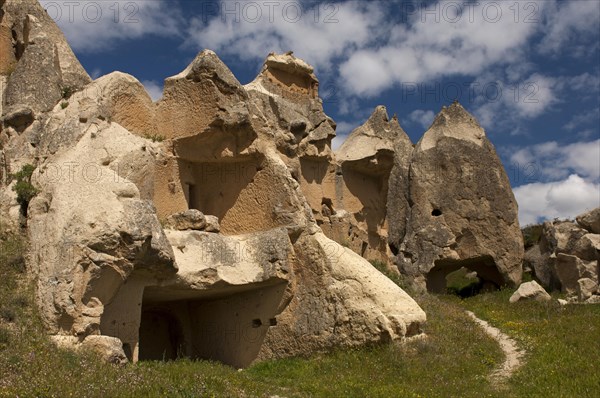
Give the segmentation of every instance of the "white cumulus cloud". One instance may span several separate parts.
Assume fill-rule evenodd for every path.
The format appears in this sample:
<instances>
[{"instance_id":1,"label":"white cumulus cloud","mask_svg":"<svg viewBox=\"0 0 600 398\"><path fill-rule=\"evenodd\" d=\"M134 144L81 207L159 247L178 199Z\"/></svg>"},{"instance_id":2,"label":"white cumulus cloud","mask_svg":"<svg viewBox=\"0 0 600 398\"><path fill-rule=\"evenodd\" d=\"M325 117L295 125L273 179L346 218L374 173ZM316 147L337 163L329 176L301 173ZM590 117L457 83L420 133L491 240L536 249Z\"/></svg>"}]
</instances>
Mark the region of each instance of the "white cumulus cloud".
<instances>
[{"instance_id":1,"label":"white cumulus cloud","mask_svg":"<svg viewBox=\"0 0 600 398\"><path fill-rule=\"evenodd\" d=\"M131 0L91 1L86 2L70 1L40 0L41 4L62 30L73 49L79 52L96 52L108 50L116 43L123 40L140 38L147 35L170 36L176 36L181 34L182 19L179 8L164 0L155 0L149 1Z\"/></svg>"},{"instance_id":2,"label":"white cumulus cloud","mask_svg":"<svg viewBox=\"0 0 600 398\"><path fill-rule=\"evenodd\" d=\"M564 180L547 183L531 183L515 188L514 192L519 208L519 220L521 225L536 223L545 219L562 218L573 218L577 215L600 206L600 184L587 181L574 173Z\"/></svg>"},{"instance_id":3,"label":"white cumulus cloud","mask_svg":"<svg viewBox=\"0 0 600 398\"><path fill-rule=\"evenodd\" d=\"M600 180L600 139L587 142L579 142L563 145L555 141L546 142L514 150L510 158L512 168L527 171L516 178L516 183L535 181L547 181L566 177L571 174L575 174L592 181ZM527 177L528 181L521 179Z\"/></svg>"},{"instance_id":4,"label":"white cumulus cloud","mask_svg":"<svg viewBox=\"0 0 600 398\"><path fill-rule=\"evenodd\" d=\"M162 97L163 93L163 87L154 81L145 80L141 82L153 101L157 101L158 100Z\"/></svg>"},{"instance_id":5,"label":"white cumulus cloud","mask_svg":"<svg viewBox=\"0 0 600 398\"><path fill-rule=\"evenodd\" d=\"M200 48L210 48L219 53L235 55L243 59L264 59L269 52L285 52L291 50L298 56L322 69L327 69L335 58L344 56L357 48L370 44L383 24L385 15L380 4L375 4L357 2L313 3L293 1L271 2L233 2L221 1L213 9L203 15L192 18L188 32L188 44Z\"/></svg>"},{"instance_id":6,"label":"white cumulus cloud","mask_svg":"<svg viewBox=\"0 0 600 398\"><path fill-rule=\"evenodd\" d=\"M424 129L428 129L433 121L435 117L434 111L429 110L424 110L418 109L411 112L408 116L408 123L414 123L420 126Z\"/></svg>"}]
</instances>

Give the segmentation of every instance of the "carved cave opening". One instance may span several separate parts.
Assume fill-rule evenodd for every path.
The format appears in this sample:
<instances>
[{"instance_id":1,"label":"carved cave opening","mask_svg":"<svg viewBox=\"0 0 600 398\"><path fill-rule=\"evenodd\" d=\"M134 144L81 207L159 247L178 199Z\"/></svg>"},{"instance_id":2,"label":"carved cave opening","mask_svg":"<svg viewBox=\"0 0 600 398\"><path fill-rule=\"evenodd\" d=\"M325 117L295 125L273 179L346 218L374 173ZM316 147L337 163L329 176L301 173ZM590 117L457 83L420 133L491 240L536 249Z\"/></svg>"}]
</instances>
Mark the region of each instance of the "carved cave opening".
<instances>
[{"instance_id":1,"label":"carved cave opening","mask_svg":"<svg viewBox=\"0 0 600 398\"><path fill-rule=\"evenodd\" d=\"M472 258L459 260L449 259L441 259L434 262L434 266L426 276L426 286L428 291L432 293L443 294L450 292L468 296L476 294L482 290L496 290L503 285L503 279L496 266L491 256L481 256ZM479 281L476 286L472 286L462 292L453 292L452 279L453 274L462 269L475 273Z\"/></svg>"},{"instance_id":2,"label":"carved cave opening","mask_svg":"<svg viewBox=\"0 0 600 398\"><path fill-rule=\"evenodd\" d=\"M269 328L276 327L279 306L286 289L286 283L271 283L257 285L222 288L217 291L172 290L158 287L147 287L144 292L139 337L139 360L172 360L184 357L195 359L215 360L237 368L247 367L256 359Z\"/></svg>"}]
</instances>

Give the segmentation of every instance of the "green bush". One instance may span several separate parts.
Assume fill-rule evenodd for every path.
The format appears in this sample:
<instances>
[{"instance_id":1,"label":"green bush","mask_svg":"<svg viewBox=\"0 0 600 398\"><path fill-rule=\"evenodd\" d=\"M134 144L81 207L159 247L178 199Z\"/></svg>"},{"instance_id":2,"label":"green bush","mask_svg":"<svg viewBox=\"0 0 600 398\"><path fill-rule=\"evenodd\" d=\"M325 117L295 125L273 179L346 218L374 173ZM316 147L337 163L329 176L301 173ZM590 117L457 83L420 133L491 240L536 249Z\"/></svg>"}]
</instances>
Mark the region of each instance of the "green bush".
<instances>
[{"instance_id":1,"label":"green bush","mask_svg":"<svg viewBox=\"0 0 600 398\"><path fill-rule=\"evenodd\" d=\"M66 86L64 87L63 87L61 91L62 97L64 100L68 99L77 91L74 87Z\"/></svg>"},{"instance_id":2,"label":"green bush","mask_svg":"<svg viewBox=\"0 0 600 398\"><path fill-rule=\"evenodd\" d=\"M144 136L144 138L151 140L153 142L161 142L165 140L165 136L158 134L153 134L145 133Z\"/></svg>"},{"instance_id":3,"label":"green bush","mask_svg":"<svg viewBox=\"0 0 600 398\"><path fill-rule=\"evenodd\" d=\"M22 167L21 171L18 172L11 176L17 181L13 189L17 194L17 202L22 206L26 207L32 198L36 196L39 192L31 183L31 177L36 167L30 164L27 164Z\"/></svg>"},{"instance_id":4,"label":"green bush","mask_svg":"<svg viewBox=\"0 0 600 398\"><path fill-rule=\"evenodd\" d=\"M522 232L525 250L533 246L538 243L542 235L543 231L543 226L541 223L536 225L530 225L523 228Z\"/></svg>"}]
</instances>

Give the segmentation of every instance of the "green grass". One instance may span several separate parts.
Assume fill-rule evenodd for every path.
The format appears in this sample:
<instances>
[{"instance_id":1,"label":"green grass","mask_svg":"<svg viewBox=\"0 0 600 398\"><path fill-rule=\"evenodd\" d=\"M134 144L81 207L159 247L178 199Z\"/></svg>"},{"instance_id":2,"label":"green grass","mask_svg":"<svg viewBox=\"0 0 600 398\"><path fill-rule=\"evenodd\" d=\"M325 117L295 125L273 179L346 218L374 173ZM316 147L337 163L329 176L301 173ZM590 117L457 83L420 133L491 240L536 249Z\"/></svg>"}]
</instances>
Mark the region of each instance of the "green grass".
<instances>
[{"instance_id":1,"label":"green grass","mask_svg":"<svg viewBox=\"0 0 600 398\"><path fill-rule=\"evenodd\" d=\"M380 345L350 349L340 349L306 358L293 358L263 362L241 371L213 362L184 360L169 362L147 362L118 366L104 363L92 355L77 354L56 348L48 341L33 302L33 292L26 280L21 256L25 243L22 237L5 236L0 240L0 308L11 313L10 320L0 317L0 396L45 397L266 397L274 395L285 397L463 397L565 396L590 397L599 389L599 366L600 306L572 306L564 308L552 305L529 303L508 305L509 291L486 294L463 300L455 296L423 296L416 298L428 315L428 322L424 328L428 338L403 345ZM469 320L463 311L466 307L513 336L528 349L527 363L508 383L507 390L500 390L491 385L486 376L504 360L498 345Z\"/></svg>"},{"instance_id":2,"label":"green grass","mask_svg":"<svg viewBox=\"0 0 600 398\"><path fill-rule=\"evenodd\" d=\"M528 351L525 364L509 381L509 387L513 396L534 397L597 397L600 391L600 314L600 305L577 305L561 306L555 301L542 303L536 302L521 302L511 305L508 300L513 291L505 289L499 292L474 296L463 301L461 305L473 311L481 318L489 321L512 337Z\"/></svg>"},{"instance_id":3,"label":"green grass","mask_svg":"<svg viewBox=\"0 0 600 398\"><path fill-rule=\"evenodd\" d=\"M480 280L477 276L473 277L467 276L472 272L467 269L463 267L462 268L450 273L446 277L446 284L448 293L457 295L463 297L467 297L477 293L479 288Z\"/></svg>"}]
</instances>

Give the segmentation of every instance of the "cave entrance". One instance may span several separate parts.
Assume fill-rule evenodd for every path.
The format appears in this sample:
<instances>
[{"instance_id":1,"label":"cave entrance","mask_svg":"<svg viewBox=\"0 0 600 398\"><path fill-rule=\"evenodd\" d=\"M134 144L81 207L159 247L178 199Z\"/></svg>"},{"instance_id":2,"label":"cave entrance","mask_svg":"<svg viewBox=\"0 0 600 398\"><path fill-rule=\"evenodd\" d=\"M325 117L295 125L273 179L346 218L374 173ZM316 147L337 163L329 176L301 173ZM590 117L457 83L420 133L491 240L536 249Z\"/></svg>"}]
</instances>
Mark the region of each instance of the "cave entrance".
<instances>
[{"instance_id":1,"label":"cave entrance","mask_svg":"<svg viewBox=\"0 0 600 398\"><path fill-rule=\"evenodd\" d=\"M276 317L279 312L279 305L285 293L287 283L272 283L267 284L239 286L218 289L214 291L174 290L158 287L147 287L144 291L142 307L142 319L139 332L139 360L167 360L185 357L196 359L215 360L237 368L247 367L256 359L269 329L278 325Z\"/></svg>"},{"instance_id":2,"label":"cave entrance","mask_svg":"<svg viewBox=\"0 0 600 398\"><path fill-rule=\"evenodd\" d=\"M503 279L496 266L491 256L481 256L473 258L461 260L447 259L436 260L433 267L426 276L426 282L427 290L432 293L443 294L450 292L454 292L460 295L474 295L482 289L490 290L494 290L503 284ZM475 280L473 276L468 273L475 272L478 279L477 286L467 286L467 279ZM465 288L456 290L458 283L459 287L463 283L465 284ZM464 282L460 282L462 278Z\"/></svg>"},{"instance_id":3,"label":"cave entrance","mask_svg":"<svg viewBox=\"0 0 600 398\"><path fill-rule=\"evenodd\" d=\"M152 308L142 310L141 322L139 332L139 343L140 345L139 360L174 360L184 355L184 341L183 334L179 320L168 312L168 308Z\"/></svg>"}]
</instances>

